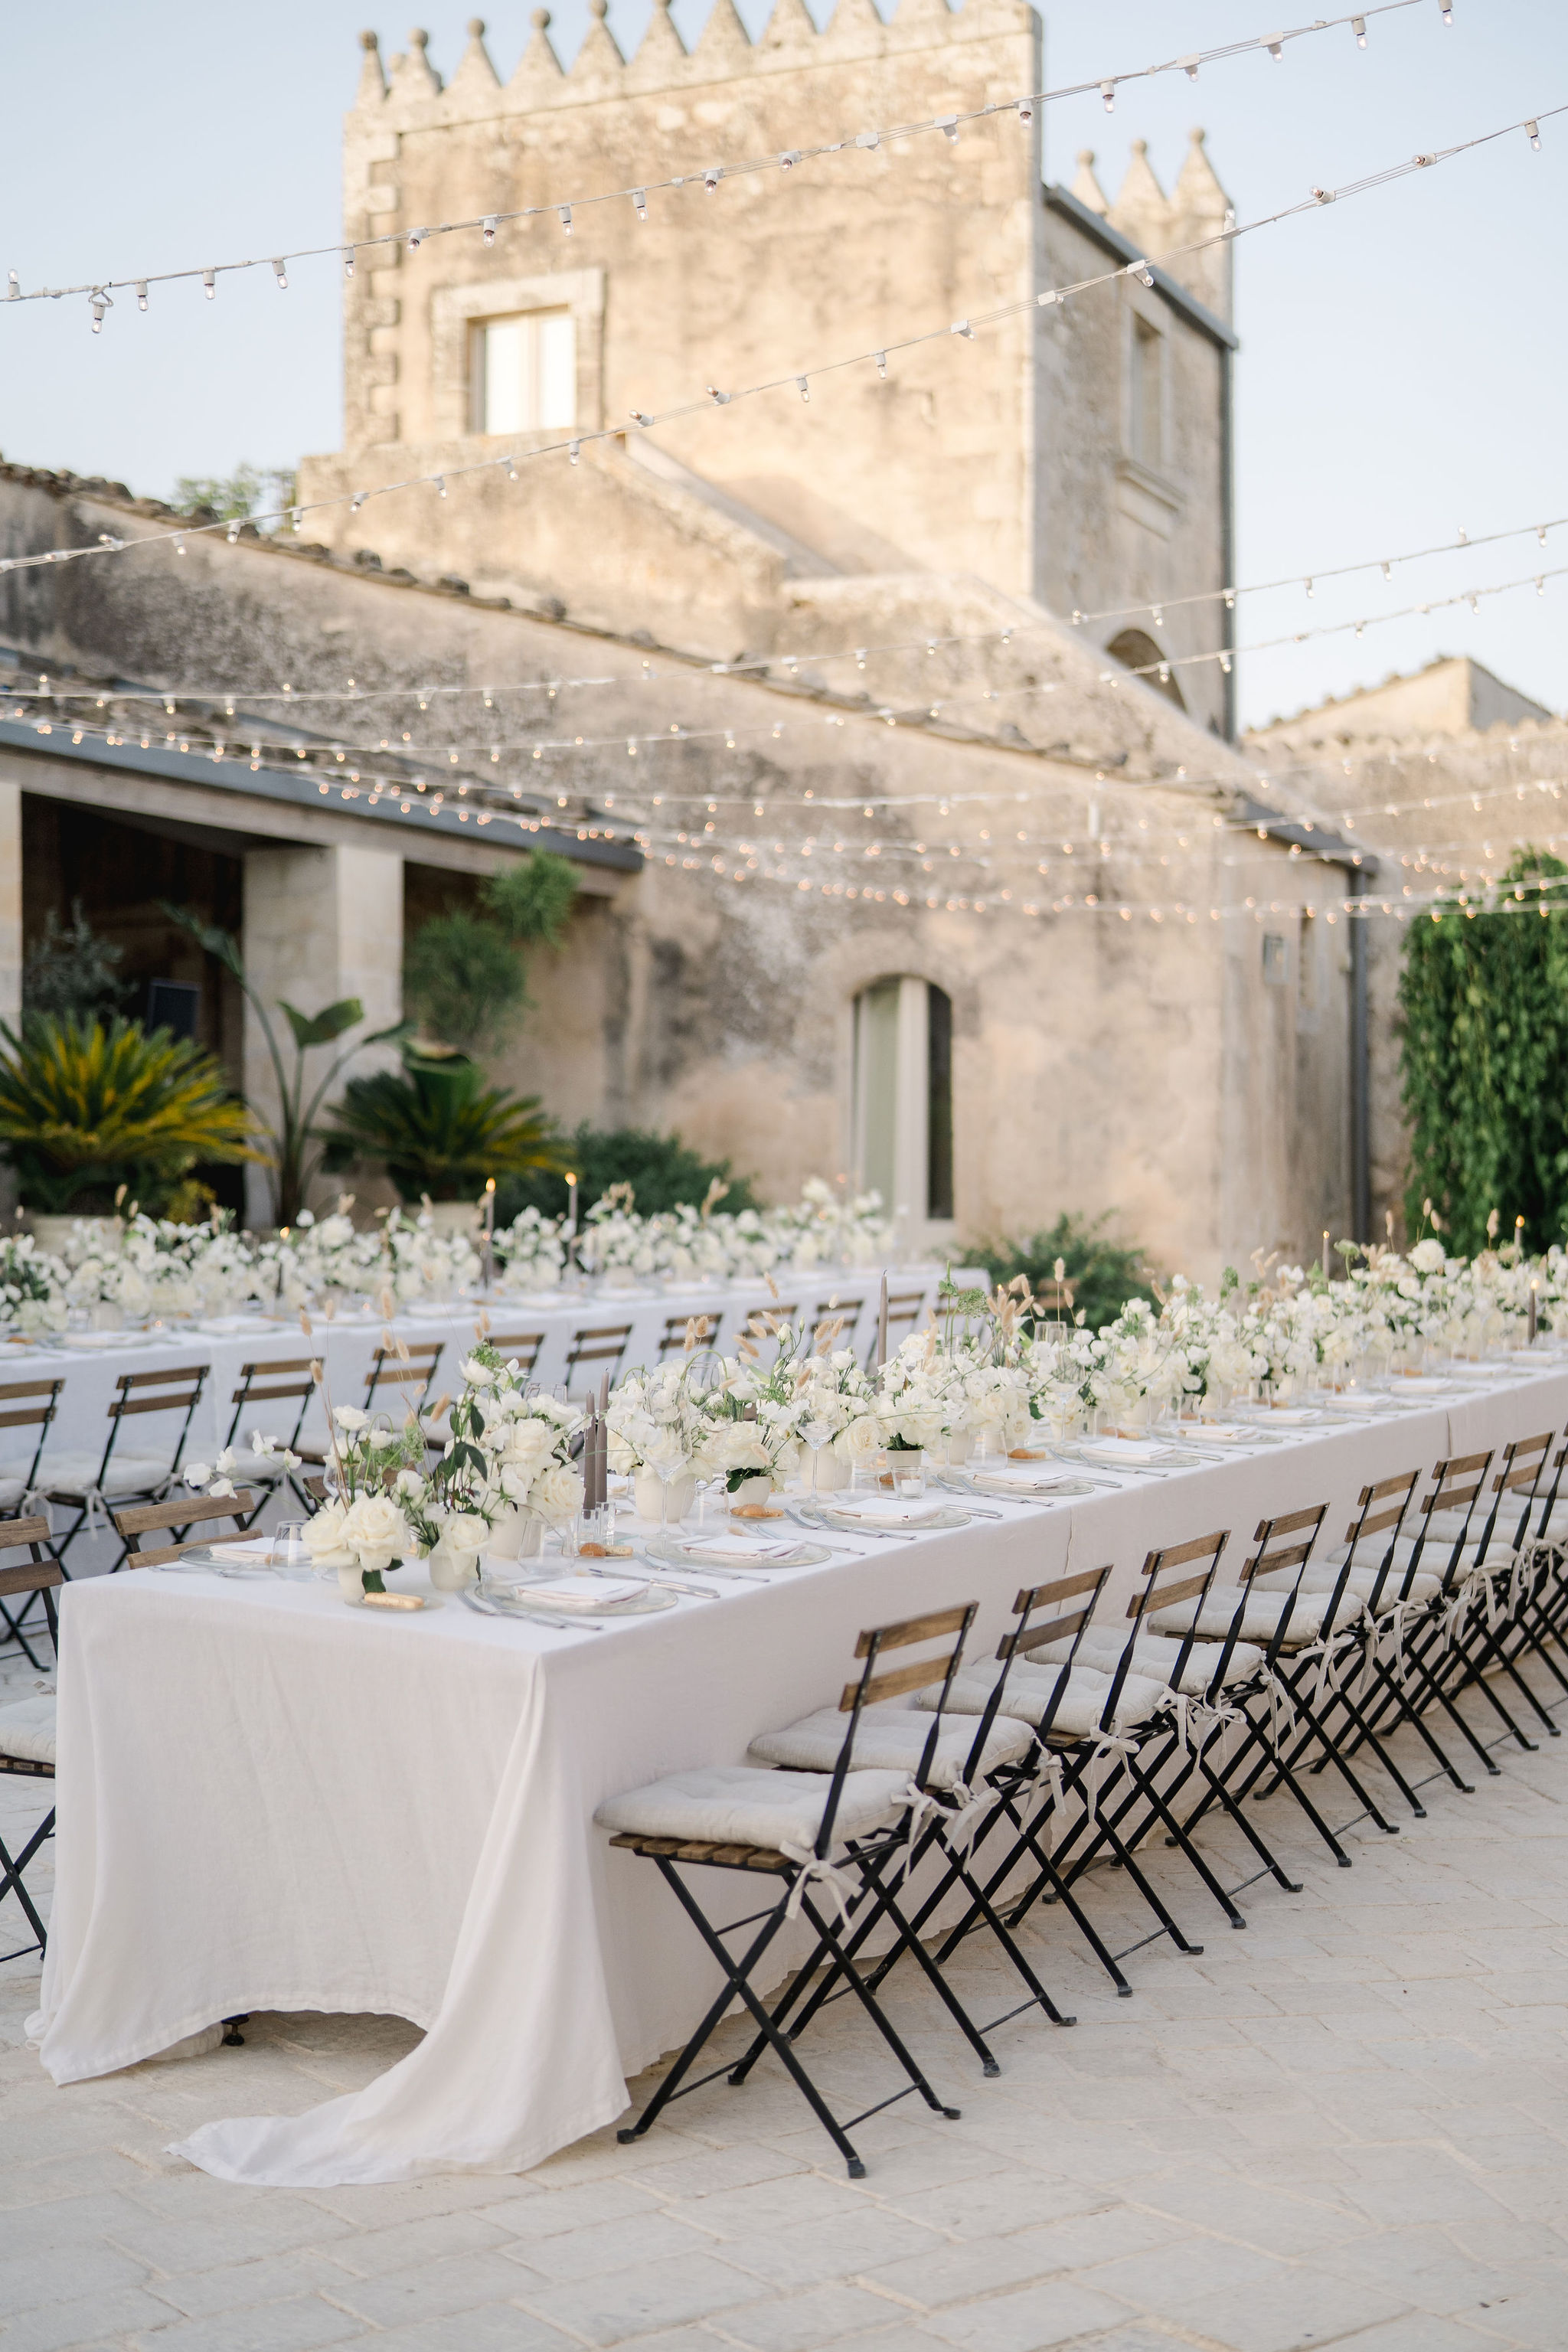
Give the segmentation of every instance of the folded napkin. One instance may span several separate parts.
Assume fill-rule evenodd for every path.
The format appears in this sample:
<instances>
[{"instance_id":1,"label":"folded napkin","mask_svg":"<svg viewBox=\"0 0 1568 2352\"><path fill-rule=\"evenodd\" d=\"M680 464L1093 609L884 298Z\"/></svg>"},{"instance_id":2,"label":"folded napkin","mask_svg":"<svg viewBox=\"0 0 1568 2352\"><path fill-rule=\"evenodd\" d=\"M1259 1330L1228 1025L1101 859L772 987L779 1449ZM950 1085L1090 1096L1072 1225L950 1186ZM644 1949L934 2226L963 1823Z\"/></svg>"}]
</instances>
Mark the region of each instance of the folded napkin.
<instances>
[{"instance_id":1,"label":"folded napkin","mask_svg":"<svg viewBox=\"0 0 1568 2352\"><path fill-rule=\"evenodd\" d=\"M570 1608L603 1609L608 1604L639 1599L649 1590L646 1580L603 1577L591 1580L570 1578L556 1583L536 1583L514 1588L514 1595L519 1601Z\"/></svg>"},{"instance_id":2,"label":"folded napkin","mask_svg":"<svg viewBox=\"0 0 1568 2352\"><path fill-rule=\"evenodd\" d=\"M241 1562L270 1562L273 1549L273 1539L268 1536L230 1544L225 1543L216 1547L214 1555L216 1559Z\"/></svg>"},{"instance_id":3,"label":"folded napkin","mask_svg":"<svg viewBox=\"0 0 1568 2352\"><path fill-rule=\"evenodd\" d=\"M922 1500L903 1500L894 1497L872 1496L824 1505L825 1514L846 1522L860 1521L868 1526L918 1527L934 1524L942 1515L944 1506Z\"/></svg>"}]
</instances>

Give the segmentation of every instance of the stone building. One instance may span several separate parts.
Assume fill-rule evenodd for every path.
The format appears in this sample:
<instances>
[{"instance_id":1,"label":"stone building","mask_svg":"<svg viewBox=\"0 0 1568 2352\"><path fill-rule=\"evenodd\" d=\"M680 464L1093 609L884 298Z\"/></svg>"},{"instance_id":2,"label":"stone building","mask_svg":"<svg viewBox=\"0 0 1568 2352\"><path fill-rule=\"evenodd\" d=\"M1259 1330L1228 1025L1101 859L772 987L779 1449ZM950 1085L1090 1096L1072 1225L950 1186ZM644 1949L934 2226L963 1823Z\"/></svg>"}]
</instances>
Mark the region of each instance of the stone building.
<instances>
[{"instance_id":1,"label":"stone building","mask_svg":"<svg viewBox=\"0 0 1568 2352\"><path fill-rule=\"evenodd\" d=\"M1374 866L1318 816L1298 821L1229 740L1230 296L1224 244L1165 270L1147 256L1223 226L1226 203L1197 139L1168 199L1140 147L1114 205L1081 157L1071 190L1040 183L1039 130L1011 105L952 140L884 131L1038 89L1035 16L1010 0L907 0L889 25L849 0L823 35L787 0L752 48L723 0L689 58L661 8L629 63L597 16L570 75L538 37L503 89L477 31L445 90L420 37L386 71L370 46L345 142L349 238L388 233L347 281L345 449L302 467L298 532L204 532L108 483L1 469L0 689L0 981L15 1003L16 940L93 870L97 919L141 925L144 961L186 951L156 934L157 861L182 860L241 927L252 969L309 1007L357 992L374 1017L395 1009L405 931L540 841L566 848L586 885L562 950L531 975L540 1010L497 1070L560 1116L672 1126L785 1196L811 1171L879 1181L926 1245L1108 1213L1160 1262L1211 1275L1259 1244L1303 1252L1365 1213L1358 927L1336 911ZM628 424L698 387L788 373L785 394L716 404L648 431ZM875 131L879 145L703 184L706 165ZM206 973L208 1034L255 1082L259 1053ZM944 327L1016 298L1027 315L967 338ZM425 228L542 205L484 238ZM889 361L816 378L812 366L886 342ZM647 214L587 195L648 182ZM136 906L116 905L106 868L138 875ZM1037 298L1102 272L1115 277L1063 304ZM111 536L135 551L43 563ZM899 341L937 320L942 336L900 354Z\"/></svg>"},{"instance_id":2,"label":"stone building","mask_svg":"<svg viewBox=\"0 0 1568 2352\"><path fill-rule=\"evenodd\" d=\"M1248 735L1246 747L1282 789L1304 793L1346 841L1363 845L1378 869L1364 924L1369 1026L1369 1203L1373 1231L1381 1234L1389 1213L1402 1233L1409 1141L1401 1100L1397 988L1408 927L1435 893L1500 877L1521 852L1536 848L1568 855L1568 724L1467 656L1438 657L1416 672L1279 720Z\"/></svg>"}]
</instances>

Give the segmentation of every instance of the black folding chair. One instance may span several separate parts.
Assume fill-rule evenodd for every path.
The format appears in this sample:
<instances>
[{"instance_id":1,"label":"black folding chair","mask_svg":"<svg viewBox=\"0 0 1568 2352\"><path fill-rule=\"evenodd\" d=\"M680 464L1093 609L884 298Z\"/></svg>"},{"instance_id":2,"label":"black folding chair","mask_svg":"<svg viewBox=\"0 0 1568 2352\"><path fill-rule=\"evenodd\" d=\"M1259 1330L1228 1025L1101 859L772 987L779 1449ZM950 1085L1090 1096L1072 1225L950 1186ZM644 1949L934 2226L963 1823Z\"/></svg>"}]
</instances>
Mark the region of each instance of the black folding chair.
<instances>
[{"instance_id":1,"label":"black folding chair","mask_svg":"<svg viewBox=\"0 0 1568 2352\"><path fill-rule=\"evenodd\" d=\"M63 1378L5 1383L0 1390L0 1429L22 1428L37 1430L31 1452L0 1466L0 1509L26 1504L37 1492L39 1464L48 1429L55 1420ZM35 1589L14 1616L0 1599L0 1619L6 1629L0 1636L0 1649L15 1641L34 1667L39 1663L22 1628L39 1596Z\"/></svg>"},{"instance_id":2,"label":"black folding chair","mask_svg":"<svg viewBox=\"0 0 1568 2352\"><path fill-rule=\"evenodd\" d=\"M945 1689L956 1674L977 1607L973 1602L863 1633L856 1648L862 1670L840 1693L839 1710L848 1720L832 1773L774 1772L737 1766L679 1775L600 1807L596 1819L612 1832L611 1844L653 1861L723 1974L723 1985L636 2124L616 2134L623 2145L639 2139L674 2101L737 2069L726 2063L691 2080L691 2068L737 1998L833 2141L853 2179L864 2178L865 2166L847 2135L868 2117L917 2092L934 2113L955 2119L959 2110L943 2105L858 1969L848 1969L843 1979L907 2077L901 2088L841 2123L806 2072L793 2035L781 2031L751 1981L789 1920L803 1916L817 1938L817 1949L838 1959L844 1945L843 1916L865 1887L879 1894L908 1845L909 1805L899 1790L907 1775L858 1770L851 1760L864 1708L923 1685L935 1676ZM779 1890L762 1908L716 1928L681 1874L691 1865L773 1878ZM783 1847L736 1840L712 1825L764 1802L769 1783L781 1818L803 1832ZM882 1668L889 1654L938 1642L952 1643L943 1658ZM917 1944L910 1954L933 1983L936 1971ZM731 1954L727 1939L755 1930L739 1956ZM942 1718L932 1715L928 1748L934 1755ZM825 1885L840 1916L831 1920L818 1894Z\"/></svg>"},{"instance_id":3,"label":"black folding chair","mask_svg":"<svg viewBox=\"0 0 1568 2352\"><path fill-rule=\"evenodd\" d=\"M55 1595L65 1576L54 1554L47 1519L35 1516L0 1522L0 1557L22 1549L29 1553L27 1563L0 1567L0 1596L27 1595L24 1614L34 1595L41 1596L49 1641L58 1658L58 1622ZM54 1698L40 1694L0 1706L0 1775L52 1782L56 1777ZM56 1818L53 1805L14 1856L0 1839L0 1903L14 1893L34 1939L0 1956L0 1962L46 1949L47 1931L25 1883L25 1873L54 1830Z\"/></svg>"},{"instance_id":4,"label":"black folding chair","mask_svg":"<svg viewBox=\"0 0 1568 2352\"><path fill-rule=\"evenodd\" d=\"M123 1374L116 1381L116 1396L107 1408L110 1430L96 1470L85 1455L79 1464L67 1460L52 1465L47 1453L38 1466L39 1489L49 1503L76 1510L66 1534L55 1539L55 1554L64 1568L67 1553L84 1529L96 1522L98 1508L156 1500L177 1476L196 1406L204 1391L208 1366L189 1365ZM126 1420L143 1415L180 1415L178 1433L168 1458L131 1456L117 1450ZM123 1546L110 1572L121 1567L126 1554Z\"/></svg>"},{"instance_id":5,"label":"black folding chair","mask_svg":"<svg viewBox=\"0 0 1568 2352\"><path fill-rule=\"evenodd\" d=\"M226 1451L237 1451L247 1421L252 1433L274 1436L279 1448L299 1454L304 1418L316 1391L311 1358L282 1361L246 1363L240 1367L240 1384L232 1393L233 1413L225 1443ZM263 1490L254 1514L258 1517L275 1490L286 1483L298 1497L300 1492L292 1474L246 1441L236 1475ZM289 1435L279 1438L275 1431L259 1432L251 1416L254 1407L280 1405L296 1407ZM270 1410L261 1415L262 1421L274 1418Z\"/></svg>"},{"instance_id":6,"label":"black folding chair","mask_svg":"<svg viewBox=\"0 0 1568 2352\"><path fill-rule=\"evenodd\" d=\"M582 1363L608 1367L608 1379L613 1383L618 1374L633 1328L630 1322L618 1326L580 1329L574 1333L566 1360L565 1378L569 1391L573 1374Z\"/></svg>"}]
</instances>

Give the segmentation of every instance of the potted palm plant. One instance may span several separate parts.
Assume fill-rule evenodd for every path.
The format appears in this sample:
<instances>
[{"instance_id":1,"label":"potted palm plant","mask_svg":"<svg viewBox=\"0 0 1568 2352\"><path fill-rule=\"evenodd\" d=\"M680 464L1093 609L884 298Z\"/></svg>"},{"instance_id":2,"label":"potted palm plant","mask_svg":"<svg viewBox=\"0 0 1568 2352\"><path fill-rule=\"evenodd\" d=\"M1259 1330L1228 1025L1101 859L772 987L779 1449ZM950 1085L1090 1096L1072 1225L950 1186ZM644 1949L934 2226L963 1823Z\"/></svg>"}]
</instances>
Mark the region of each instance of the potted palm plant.
<instances>
[{"instance_id":1,"label":"potted palm plant","mask_svg":"<svg viewBox=\"0 0 1568 2352\"><path fill-rule=\"evenodd\" d=\"M560 1165L560 1144L536 1097L521 1097L486 1086L477 1064L455 1050L408 1047L403 1053L403 1073L379 1072L351 1079L317 1133L324 1144L323 1167L335 1173L364 1161L384 1166L404 1202L428 1200L435 1210L448 1209L441 1223L470 1223L485 1181Z\"/></svg>"},{"instance_id":2,"label":"potted palm plant","mask_svg":"<svg viewBox=\"0 0 1568 2352\"><path fill-rule=\"evenodd\" d=\"M111 1226L119 1202L129 1195L155 1213L197 1161L237 1162L258 1156L249 1113L230 1090L220 1063L193 1042L115 1017L111 1020L25 1014L17 1031L0 1024L0 1152L16 1171L22 1205L32 1212L33 1233L44 1248L58 1248L77 1219L92 1216Z\"/></svg>"}]
</instances>

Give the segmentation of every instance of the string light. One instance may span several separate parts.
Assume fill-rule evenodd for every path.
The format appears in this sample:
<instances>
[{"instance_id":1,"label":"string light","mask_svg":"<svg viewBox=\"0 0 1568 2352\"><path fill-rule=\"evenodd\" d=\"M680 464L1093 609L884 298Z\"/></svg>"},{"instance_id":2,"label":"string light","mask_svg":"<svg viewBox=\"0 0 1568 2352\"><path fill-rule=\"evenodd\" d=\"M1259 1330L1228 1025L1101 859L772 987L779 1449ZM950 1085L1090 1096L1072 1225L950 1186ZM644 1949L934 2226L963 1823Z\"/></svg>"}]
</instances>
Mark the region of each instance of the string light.
<instances>
[{"instance_id":1,"label":"string light","mask_svg":"<svg viewBox=\"0 0 1568 2352\"><path fill-rule=\"evenodd\" d=\"M274 259L271 264L274 273L277 285L279 290L287 290L289 283L285 261L279 257Z\"/></svg>"},{"instance_id":2,"label":"string light","mask_svg":"<svg viewBox=\"0 0 1568 2352\"><path fill-rule=\"evenodd\" d=\"M1491 142L1520 125L1515 123L1376 172L1335 192L1339 197L1353 196L1388 184L1418 168L1426 168ZM1228 226L1217 234L1168 250L1157 258L1170 262L1297 216L1312 208L1310 197L1247 224ZM1147 260L1141 259L1056 290L1056 300L1083 294L1149 268ZM53 550L32 557L0 559L0 571L25 569L45 562L73 561L102 552L100 548ZM976 315L969 323L993 328L1035 306L1037 298L1032 296ZM630 420L643 429L695 413L701 404L690 399L657 415L634 409ZM759 382L731 393L730 400L757 397L800 379L794 369L788 374ZM860 352L816 363L811 373L841 373L876 359L876 352ZM362 495L387 496L436 479L427 474L378 486ZM954 331L932 328L909 336L889 349L910 350ZM531 460L558 454L567 444L559 440L543 443L525 454ZM351 493L310 502L312 510L328 510L348 505ZM456 470L464 476L482 473L506 460L489 457ZM125 545L143 550L161 544L170 534L154 532ZM604 440L614 437L615 428L607 426L580 439ZM1387 0L1390 6L1413 5L1413 0ZM1567 106L1550 110L1553 114L1568 110Z\"/></svg>"},{"instance_id":3,"label":"string light","mask_svg":"<svg viewBox=\"0 0 1568 2352\"><path fill-rule=\"evenodd\" d=\"M838 153L878 150L883 136L905 140L939 131L954 141L961 126L999 114L1034 109L1100 90L1107 113L1113 111L1116 89L1127 84L1178 71L1195 80L1200 64L1224 61L1266 48L1277 56L1281 43L1342 27L1353 20L1344 15L1331 20L1320 19L1268 36L1253 36L1121 73L994 100L973 110L858 133L855 137L708 166L700 173L705 188L716 187L719 179L775 169L788 152L796 163ZM406 234L407 249L416 252L426 239L479 229L482 236L488 226L536 217L554 208L570 235L572 209L647 195L647 190L624 188L525 206L513 211L416 226ZM209 269L186 268L143 275L147 282L171 283L200 275L210 299L213 277L271 265L264 256L221 263ZM67 295L89 296L99 282L111 290L137 283L136 279L91 281L22 293L15 271L9 273L8 298L39 301ZM335 244L298 249L282 257L298 263L342 249L347 275L353 276L353 250ZM1422 5L1422 0L1383 0L1383 5L1361 12L1365 20ZM650 185L672 191L692 183L699 174L690 171ZM357 241L362 247L398 243L403 231Z\"/></svg>"}]
</instances>

